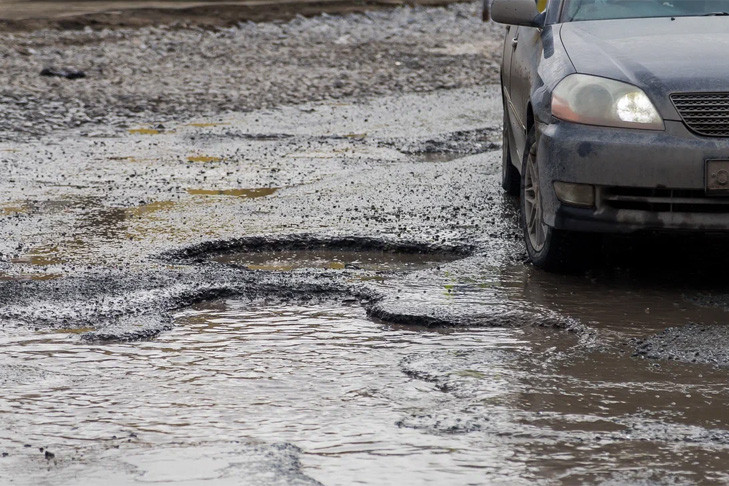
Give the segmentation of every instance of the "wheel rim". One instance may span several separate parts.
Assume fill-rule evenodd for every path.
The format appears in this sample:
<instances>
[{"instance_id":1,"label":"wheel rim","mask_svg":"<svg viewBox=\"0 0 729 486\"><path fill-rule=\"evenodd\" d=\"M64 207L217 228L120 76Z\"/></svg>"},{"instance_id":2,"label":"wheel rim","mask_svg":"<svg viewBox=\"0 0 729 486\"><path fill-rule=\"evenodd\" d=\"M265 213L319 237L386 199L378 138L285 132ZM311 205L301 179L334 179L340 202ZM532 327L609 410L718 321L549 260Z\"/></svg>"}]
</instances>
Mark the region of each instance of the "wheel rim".
<instances>
[{"instance_id":1,"label":"wheel rim","mask_svg":"<svg viewBox=\"0 0 729 486\"><path fill-rule=\"evenodd\" d=\"M538 167L536 161L536 143L531 146L527 160L524 177L524 214L527 234L532 248L538 252L545 246L547 229L543 221L541 194L539 183Z\"/></svg>"}]
</instances>

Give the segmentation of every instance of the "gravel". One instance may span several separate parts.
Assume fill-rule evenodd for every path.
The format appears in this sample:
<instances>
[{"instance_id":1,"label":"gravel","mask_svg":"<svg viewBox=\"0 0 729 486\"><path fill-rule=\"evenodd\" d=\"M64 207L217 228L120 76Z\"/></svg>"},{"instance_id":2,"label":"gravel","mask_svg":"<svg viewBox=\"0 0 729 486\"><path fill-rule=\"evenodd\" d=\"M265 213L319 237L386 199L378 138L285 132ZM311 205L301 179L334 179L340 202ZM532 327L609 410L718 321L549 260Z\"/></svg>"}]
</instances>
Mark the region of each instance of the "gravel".
<instances>
[{"instance_id":1,"label":"gravel","mask_svg":"<svg viewBox=\"0 0 729 486\"><path fill-rule=\"evenodd\" d=\"M467 87L493 82L497 79L502 27L480 21L480 2L432 8L409 7L340 16L299 17L289 22L243 23L231 28L205 29L197 27L163 26L135 29L64 31L52 30L7 34L0 40L0 108L5 115L0 120L0 141L28 140L56 131L92 124L106 126L110 134L143 121L157 123L213 114L244 111L310 101ZM39 75L43 69L49 68L84 71L86 78L73 80Z\"/></svg>"}]
</instances>

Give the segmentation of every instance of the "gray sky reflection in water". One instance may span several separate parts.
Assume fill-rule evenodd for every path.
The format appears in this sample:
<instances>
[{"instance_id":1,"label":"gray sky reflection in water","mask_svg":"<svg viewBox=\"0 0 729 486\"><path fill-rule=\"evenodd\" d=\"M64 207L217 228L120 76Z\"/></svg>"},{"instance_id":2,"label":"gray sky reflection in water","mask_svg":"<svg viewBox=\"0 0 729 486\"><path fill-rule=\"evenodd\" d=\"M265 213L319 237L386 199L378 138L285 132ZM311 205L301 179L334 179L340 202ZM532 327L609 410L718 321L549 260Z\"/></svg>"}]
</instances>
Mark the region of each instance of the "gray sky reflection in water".
<instances>
[{"instance_id":1,"label":"gray sky reflection in water","mask_svg":"<svg viewBox=\"0 0 729 486\"><path fill-rule=\"evenodd\" d=\"M266 484L414 484L641 483L724 481L729 452L725 420L725 371L704 367L632 359L628 347L594 345L570 333L555 330L486 328L429 330L371 322L358 306L230 300L207 303L177 314L176 327L153 341L102 346L81 344L68 332L43 333L3 329L2 383L0 451L11 452L0 464L10 474L42 484L50 478L81 485L113 473L120 483L155 482L224 484L233 478L248 477ZM525 297L517 282L531 281L527 294L544 284L539 275L502 274L514 300ZM46 460L38 447L54 452L53 460Z\"/></svg>"},{"instance_id":2,"label":"gray sky reflection in water","mask_svg":"<svg viewBox=\"0 0 729 486\"><path fill-rule=\"evenodd\" d=\"M457 353L470 348L494 350L493 367L523 344L513 331L497 330L431 332L385 327L367 320L359 307L251 304L246 301L219 301L179 314L176 329L150 342L98 346L80 344L67 333L4 332L2 366L17 372L4 375L0 409L5 426L0 441L0 450L12 452L0 464L30 480L48 478L47 466L55 469L54 477L77 485L79 479L92 480L109 469L129 482L181 482L192 457L197 457L194 478L211 481L267 473L266 484L289 478L291 455L302 462L301 474L327 484L350 484L359 479L371 484L440 482L480 482L489 470L517 478L505 458L511 453L497 441L483 449L479 435L430 432L402 425L405 418L438 410L445 396L433 384L409 377L401 368L402 359L415 353L436 350ZM509 393L501 380L487 387L490 395ZM294 444L302 452L267 448L282 443ZM48 462L37 447L48 448L56 457ZM27 472L42 466L35 477Z\"/></svg>"}]
</instances>

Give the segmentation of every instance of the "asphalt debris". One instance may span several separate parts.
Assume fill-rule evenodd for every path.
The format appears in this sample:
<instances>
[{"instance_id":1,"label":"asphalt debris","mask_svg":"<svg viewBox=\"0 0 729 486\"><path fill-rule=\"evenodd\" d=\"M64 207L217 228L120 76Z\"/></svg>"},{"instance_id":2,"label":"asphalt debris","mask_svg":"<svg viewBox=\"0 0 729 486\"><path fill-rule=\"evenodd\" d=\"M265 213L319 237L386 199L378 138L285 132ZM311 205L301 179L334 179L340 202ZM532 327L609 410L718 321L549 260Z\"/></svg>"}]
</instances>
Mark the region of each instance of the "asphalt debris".
<instances>
[{"instance_id":1,"label":"asphalt debris","mask_svg":"<svg viewBox=\"0 0 729 486\"><path fill-rule=\"evenodd\" d=\"M634 341L636 356L652 359L704 364L714 366L729 367L729 350L726 345L729 340L729 328L725 325L712 325L690 324L688 325L668 328L658 334Z\"/></svg>"},{"instance_id":2,"label":"asphalt debris","mask_svg":"<svg viewBox=\"0 0 729 486\"><path fill-rule=\"evenodd\" d=\"M86 73L83 71L72 69L62 69L51 67L46 67L41 70L40 75L48 77L59 77L71 80L80 79L86 77Z\"/></svg>"},{"instance_id":3,"label":"asphalt debris","mask_svg":"<svg viewBox=\"0 0 729 486\"><path fill-rule=\"evenodd\" d=\"M4 115L0 123L0 140L30 139L53 131L100 124L117 134L136 122L177 120L182 116L203 116L313 101L469 87L498 79L498 47L502 30L494 24L483 24L478 18L480 2L449 5L443 8L407 7L336 16L297 17L287 22L263 23L245 22L213 30L159 26L119 29L20 32L4 35L0 42L0 86L0 108ZM58 83L56 77L36 76L38 64L49 66L85 66L83 91L74 83ZM53 69L54 75L71 75L73 70ZM209 77L197 73L216 73Z\"/></svg>"}]
</instances>

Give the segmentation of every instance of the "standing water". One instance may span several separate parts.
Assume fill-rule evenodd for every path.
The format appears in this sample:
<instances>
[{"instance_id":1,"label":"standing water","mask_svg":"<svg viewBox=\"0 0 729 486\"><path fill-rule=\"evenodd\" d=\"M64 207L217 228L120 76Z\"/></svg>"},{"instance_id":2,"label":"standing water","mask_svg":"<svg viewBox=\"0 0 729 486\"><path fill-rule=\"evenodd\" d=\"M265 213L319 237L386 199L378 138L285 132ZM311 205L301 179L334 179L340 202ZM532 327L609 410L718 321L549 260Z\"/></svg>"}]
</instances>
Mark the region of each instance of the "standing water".
<instances>
[{"instance_id":1,"label":"standing water","mask_svg":"<svg viewBox=\"0 0 729 486\"><path fill-rule=\"evenodd\" d=\"M599 341L553 329L514 328L431 329L395 326L370 320L359 306L332 301L295 303L270 300L227 299L205 303L178 313L174 329L151 341L110 344L84 344L72 330L50 332L6 325L0 331L0 424L0 481L12 484L329 484L715 484L728 482L729 438L726 371L702 365L632 359L633 349L620 337L681 322L721 320L725 311L696 305L671 286L646 293L624 285L592 283L593 293L587 292L584 278L554 277L517 265L496 274L473 276L439 293L442 302L471 307L488 300L522 308L549 308L585 321L603 336ZM291 266L283 254L275 261L247 262L265 267ZM423 286L426 297L437 302L437 295ZM324 262L331 255L315 255Z\"/></svg>"},{"instance_id":2,"label":"standing water","mask_svg":"<svg viewBox=\"0 0 729 486\"><path fill-rule=\"evenodd\" d=\"M257 477L260 483L302 481L307 477L329 484L475 483L484 478L484 466L501 463L511 453L495 443L489 451L478 446L481 436L429 432L401 425L404 419L438 410L444 398L433 384L413 379L403 372L403 359L416 353L440 352L491 351L494 370L508 364L508 351L527 347L515 332L502 330L435 332L391 327L369 321L360 307L333 305L297 305L231 300L208 303L179 314L176 328L153 341L110 345L82 344L66 333L22 333L17 329L3 332L1 366L13 372L3 374L3 395L0 401L0 452L9 452L0 465L9 474L39 485L54 470L52 484L90 484L113 477L120 482L154 483L226 480ZM265 462L259 455L270 456L282 442L299 446L303 477L294 476L278 461ZM483 397L509 393L502 379L484 386Z\"/></svg>"}]
</instances>

